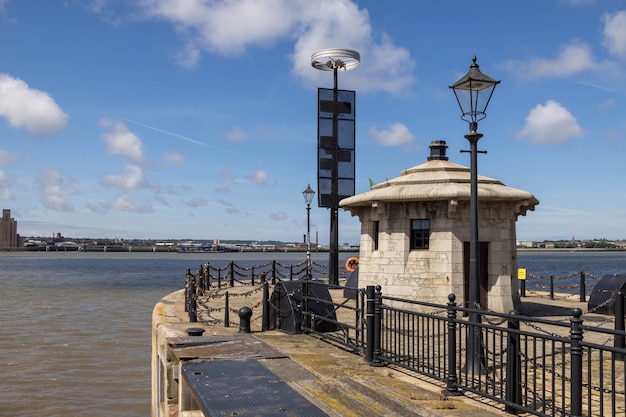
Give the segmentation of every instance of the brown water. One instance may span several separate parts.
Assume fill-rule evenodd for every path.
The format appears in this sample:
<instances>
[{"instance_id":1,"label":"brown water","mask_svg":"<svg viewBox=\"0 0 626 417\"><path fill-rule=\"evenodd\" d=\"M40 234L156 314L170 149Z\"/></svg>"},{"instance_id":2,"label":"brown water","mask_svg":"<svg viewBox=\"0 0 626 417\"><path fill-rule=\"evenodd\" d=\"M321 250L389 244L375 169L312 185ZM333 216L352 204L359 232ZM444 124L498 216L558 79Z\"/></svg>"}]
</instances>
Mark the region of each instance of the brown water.
<instances>
[{"instance_id":1,"label":"brown water","mask_svg":"<svg viewBox=\"0 0 626 417\"><path fill-rule=\"evenodd\" d=\"M150 394L151 315L154 305L165 295L183 287L186 269L195 270L210 259L212 263L234 261L240 264L259 264L272 259L295 263L303 260L304 254L236 254L84 253L0 253L0 416L63 416L150 416ZM316 254L315 259L327 263L327 254Z\"/></svg>"}]
</instances>

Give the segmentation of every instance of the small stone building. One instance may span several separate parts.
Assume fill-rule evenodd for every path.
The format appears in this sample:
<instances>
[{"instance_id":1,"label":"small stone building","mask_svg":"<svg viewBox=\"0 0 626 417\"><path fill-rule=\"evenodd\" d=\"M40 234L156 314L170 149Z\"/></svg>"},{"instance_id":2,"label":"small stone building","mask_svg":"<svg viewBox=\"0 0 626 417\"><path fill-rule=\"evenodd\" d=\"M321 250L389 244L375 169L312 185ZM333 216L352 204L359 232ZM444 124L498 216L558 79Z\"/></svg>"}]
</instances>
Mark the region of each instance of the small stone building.
<instances>
[{"instance_id":1,"label":"small stone building","mask_svg":"<svg viewBox=\"0 0 626 417\"><path fill-rule=\"evenodd\" d=\"M380 284L385 295L441 304L447 303L449 293L456 294L458 304L467 303L469 291L470 194L470 169L447 160L445 141L433 141L430 146L431 152L427 162L402 172L400 177L372 186L371 190L342 200L339 205L361 220L359 287ZM505 186L500 181L478 175L478 209L481 307L500 312L521 311L517 281L516 219L540 203L531 193Z\"/></svg>"}]
</instances>

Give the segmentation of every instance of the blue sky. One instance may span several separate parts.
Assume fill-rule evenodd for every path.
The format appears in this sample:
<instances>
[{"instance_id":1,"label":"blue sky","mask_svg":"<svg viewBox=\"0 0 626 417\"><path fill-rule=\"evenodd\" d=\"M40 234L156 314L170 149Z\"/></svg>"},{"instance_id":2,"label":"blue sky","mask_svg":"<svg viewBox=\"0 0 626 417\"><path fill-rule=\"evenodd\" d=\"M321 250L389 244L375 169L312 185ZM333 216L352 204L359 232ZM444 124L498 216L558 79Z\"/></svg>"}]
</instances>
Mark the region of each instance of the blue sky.
<instances>
[{"instance_id":1,"label":"blue sky","mask_svg":"<svg viewBox=\"0 0 626 417\"><path fill-rule=\"evenodd\" d=\"M352 71L339 73L339 88L356 90L356 192L367 192L370 183L395 178L403 170L425 162L431 140L447 140L449 160L468 166L467 124L460 119L460 111L449 86L467 72L474 53L483 73L502 81L496 89L485 120L479 123L480 140L479 173L534 194L541 203L518 222L518 240L626 238L626 3L622 0L431 1L397 0L218 0L0 0L0 200L18 222L18 232L25 236L53 236L172 239L235 239L301 241L306 229L306 211L302 193L309 182L316 189L317 87L333 88L332 73L313 69L310 54L324 48L350 48L361 53L361 65ZM311 213L312 240L328 244L330 213L314 201ZM358 219L340 212L340 243L358 243L360 227Z\"/></svg>"}]
</instances>

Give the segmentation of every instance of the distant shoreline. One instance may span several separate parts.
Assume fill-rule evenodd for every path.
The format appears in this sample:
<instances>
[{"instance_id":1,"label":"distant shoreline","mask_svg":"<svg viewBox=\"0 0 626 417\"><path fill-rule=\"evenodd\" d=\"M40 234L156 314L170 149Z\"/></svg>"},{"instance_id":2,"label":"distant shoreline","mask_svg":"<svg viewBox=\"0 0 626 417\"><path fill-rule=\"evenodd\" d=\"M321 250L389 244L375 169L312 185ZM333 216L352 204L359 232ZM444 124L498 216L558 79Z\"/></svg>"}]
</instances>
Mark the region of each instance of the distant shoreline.
<instances>
[{"instance_id":1,"label":"distant shoreline","mask_svg":"<svg viewBox=\"0 0 626 417\"><path fill-rule=\"evenodd\" d=\"M183 254L188 253L192 254L205 253L307 253L306 249L286 247L281 247L273 249L261 249L247 248L239 250L228 250L224 251L216 250L178 250L171 247L155 246L103 246L89 245L83 249L73 246L49 246L0 248L0 252L114 252L118 253L123 252L131 252L143 253L147 252L166 253L179 253ZM359 249L355 248L343 249L339 248L339 252L344 253L358 253ZM309 251L313 253L319 252L324 253L328 253L329 249L316 249Z\"/></svg>"}]
</instances>

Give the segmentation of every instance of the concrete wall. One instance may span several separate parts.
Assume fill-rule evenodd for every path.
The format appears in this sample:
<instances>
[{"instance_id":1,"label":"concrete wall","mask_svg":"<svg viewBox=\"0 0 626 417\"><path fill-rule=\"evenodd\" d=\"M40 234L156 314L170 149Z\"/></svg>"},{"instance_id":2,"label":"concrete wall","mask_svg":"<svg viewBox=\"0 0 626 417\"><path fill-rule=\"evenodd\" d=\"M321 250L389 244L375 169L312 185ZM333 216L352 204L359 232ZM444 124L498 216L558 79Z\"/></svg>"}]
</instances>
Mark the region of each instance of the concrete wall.
<instances>
[{"instance_id":1,"label":"concrete wall","mask_svg":"<svg viewBox=\"0 0 626 417\"><path fill-rule=\"evenodd\" d=\"M185 336L187 328L192 327L189 322L182 321L186 314L184 310L184 289L168 295L157 303L152 313L152 343L151 370L152 380L151 385L152 391L151 417L170 417L170 406L177 409L178 398L178 385L174 379L177 379L178 363L174 361L168 349L167 338Z\"/></svg>"}]
</instances>

